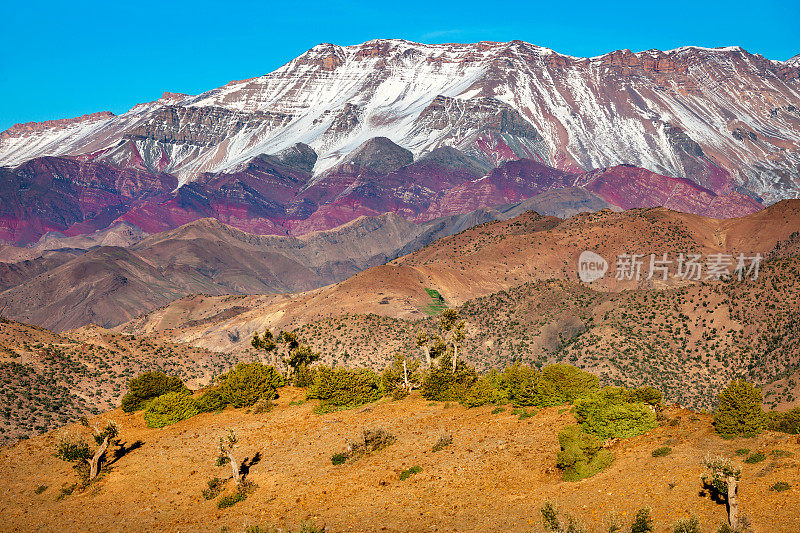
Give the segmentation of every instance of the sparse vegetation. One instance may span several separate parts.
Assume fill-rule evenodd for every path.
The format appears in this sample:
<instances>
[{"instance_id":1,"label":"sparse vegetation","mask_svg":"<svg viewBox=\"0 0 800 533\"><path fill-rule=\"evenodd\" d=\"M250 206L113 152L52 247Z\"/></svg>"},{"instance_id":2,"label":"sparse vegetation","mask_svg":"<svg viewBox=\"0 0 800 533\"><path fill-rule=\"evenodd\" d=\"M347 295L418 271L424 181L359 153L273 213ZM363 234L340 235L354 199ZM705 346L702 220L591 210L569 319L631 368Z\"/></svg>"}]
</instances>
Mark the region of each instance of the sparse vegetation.
<instances>
[{"instance_id":1,"label":"sparse vegetation","mask_svg":"<svg viewBox=\"0 0 800 533\"><path fill-rule=\"evenodd\" d=\"M783 481L779 481L770 486L770 490L777 492L782 492L787 490L791 488L791 485L788 483Z\"/></svg>"},{"instance_id":2,"label":"sparse vegetation","mask_svg":"<svg viewBox=\"0 0 800 533\"><path fill-rule=\"evenodd\" d=\"M422 471L422 469L419 465L415 465L408 469L404 470L400 472L399 477L400 481L404 481L410 477Z\"/></svg>"},{"instance_id":3,"label":"sparse vegetation","mask_svg":"<svg viewBox=\"0 0 800 533\"><path fill-rule=\"evenodd\" d=\"M655 457L664 457L670 454L672 450L671 447L667 446L662 446L652 451L652 456Z\"/></svg>"}]
</instances>

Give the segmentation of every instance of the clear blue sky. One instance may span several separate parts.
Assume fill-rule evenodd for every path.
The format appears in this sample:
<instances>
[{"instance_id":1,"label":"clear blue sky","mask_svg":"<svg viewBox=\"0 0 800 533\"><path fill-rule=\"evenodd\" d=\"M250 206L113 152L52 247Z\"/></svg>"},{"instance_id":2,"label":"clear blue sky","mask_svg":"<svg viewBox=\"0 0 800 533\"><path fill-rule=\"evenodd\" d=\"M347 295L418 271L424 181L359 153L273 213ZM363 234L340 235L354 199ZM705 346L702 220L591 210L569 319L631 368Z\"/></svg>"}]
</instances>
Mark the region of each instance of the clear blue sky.
<instances>
[{"instance_id":1,"label":"clear blue sky","mask_svg":"<svg viewBox=\"0 0 800 533\"><path fill-rule=\"evenodd\" d=\"M426 1L308 1L301 3L181 1L83 2L6 0L0 8L0 34L4 40L0 54L0 131L15 123L71 117L102 110L122 113L137 103L156 99L165 91L196 94L234 80L265 74L318 43L355 44L375 38L399 38L430 43L523 40L577 56L591 56L622 48L638 51L652 48L669 49L684 45L717 46L738 45L772 59L785 60L800 52L800 4L799 0L746 2L738 1L591 2L587 1L517 2L481 1L442 2Z\"/></svg>"}]
</instances>

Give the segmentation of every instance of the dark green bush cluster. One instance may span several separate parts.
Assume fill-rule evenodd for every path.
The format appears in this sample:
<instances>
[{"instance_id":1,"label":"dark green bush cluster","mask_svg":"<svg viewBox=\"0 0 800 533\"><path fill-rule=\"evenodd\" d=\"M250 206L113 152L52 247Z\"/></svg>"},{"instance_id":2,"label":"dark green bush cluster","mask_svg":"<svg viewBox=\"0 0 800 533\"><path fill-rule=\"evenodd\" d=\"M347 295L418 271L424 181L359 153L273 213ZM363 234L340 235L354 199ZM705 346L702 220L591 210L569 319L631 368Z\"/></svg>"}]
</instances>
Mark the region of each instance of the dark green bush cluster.
<instances>
[{"instance_id":1,"label":"dark green bush cluster","mask_svg":"<svg viewBox=\"0 0 800 533\"><path fill-rule=\"evenodd\" d=\"M148 427L153 428L160 428L192 417L196 415L200 412L196 402L189 393L171 392L149 401L144 413L144 419Z\"/></svg>"},{"instance_id":2,"label":"dark green bush cluster","mask_svg":"<svg viewBox=\"0 0 800 533\"><path fill-rule=\"evenodd\" d=\"M438 362L433 365L424 378L421 389L424 399L439 401L462 401L474 383L479 379L474 369L461 360L457 361L455 373L452 369L452 360L448 351L438 357Z\"/></svg>"},{"instance_id":3,"label":"dark green bush cluster","mask_svg":"<svg viewBox=\"0 0 800 533\"><path fill-rule=\"evenodd\" d=\"M796 434L800 433L800 407L796 407L788 411L784 412L771 411L766 414L767 415L766 426L769 430L792 434Z\"/></svg>"},{"instance_id":4,"label":"dark green bush cluster","mask_svg":"<svg viewBox=\"0 0 800 533\"><path fill-rule=\"evenodd\" d=\"M217 388L206 390L197 401L197 405L200 412L215 412L220 411L226 407L226 404L221 394L219 386Z\"/></svg>"},{"instance_id":5,"label":"dark green bush cluster","mask_svg":"<svg viewBox=\"0 0 800 533\"><path fill-rule=\"evenodd\" d=\"M468 408L494 404L505 402L507 398L503 391L495 387L489 378L485 376L478 379L464 394L461 403Z\"/></svg>"},{"instance_id":6,"label":"dark green bush cluster","mask_svg":"<svg viewBox=\"0 0 800 533\"><path fill-rule=\"evenodd\" d=\"M777 482L770 486L770 490L778 492L782 492L787 490L791 488L790 484L786 482L780 481L781 482Z\"/></svg>"},{"instance_id":7,"label":"dark green bush cluster","mask_svg":"<svg viewBox=\"0 0 800 533\"><path fill-rule=\"evenodd\" d=\"M542 521L545 530L552 533L583 533L583 528L578 524L574 518L566 514L562 515L552 502L546 502L541 509Z\"/></svg>"},{"instance_id":8,"label":"dark green bush cluster","mask_svg":"<svg viewBox=\"0 0 800 533\"><path fill-rule=\"evenodd\" d=\"M314 381L307 391L307 399L321 399L317 412L328 412L343 408L351 408L375 401L382 396L380 377L374 372L367 369L354 369L342 368L332 369L328 367L322 366L317 368Z\"/></svg>"},{"instance_id":9,"label":"dark green bush cluster","mask_svg":"<svg viewBox=\"0 0 800 533\"><path fill-rule=\"evenodd\" d=\"M271 400L277 397L277 389L284 385L284 378L271 366L265 365L259 362L239 363L236 368L219 377L221 384L218 390L219 398L222 403L238 408L251 406L261 399Z\"/></svg>"},{"instance_id":10,"label":"dark green bush cluster","mask_svg":"<svg viewBox=\"0 0 800 533\"><path fill-rule=\"evenodd\" d=\"M719 403L713 419L714 426L717 433L725 438L740 437L754 437L760 434L766 425L767 418L762 408L762 395L761 390L742 380L737 380L728 385L718 396Z\"/></svg>"},{"instance_id":11,"label":"dark green bush cluster","mask_svg":"<svg viewBox=\"0 0 800 533\"><path fill-rule=\"evenodd\" d=\"M243 481L238 484L235 492L229 495L224 496L217 501L217 507L220 509L231 507L237 503L246 499L257 487L254 483L247 481Z\"/></svg>"},{"instance_id":12,"label":"dark green bush cluster","mask_svg":"<svg viewBox=\"0 0 800 533\"><path fill-rule=\"evenodd\" d=\"M338 465L343 464L347 461L348 457L349 456L345 453L336 452L331 458L331 461L334 466Z\"/></svg>"},{"instance_id":13,"label":"dark green bush cluster","mask_svg":"<svg viewBox=\"0 0 800 533\"><path fill-rule=\"evenodd\" d=\"M588 434L578 424L565 427L559 434L558 438L561 449L557 456L557 465L562 471L564 481L577 481L592 476L601 471L611 464L615 458L610 451L602 448L602 441L594 435Z\"/></svg>"},{"instance_id":14,"label":"dark green bush cluster","mask_svg":"<svg viewBox=\"0 0 800 533\"><path fill-rule=\"evenodd\" d=\"M136 378L132 379L129 384L129 391L122 399L121 406L124 412L132 412L144 408L147 401L170 392L188 392L188 390L179 377L175 376L168 376L162 372L157 371L142 374Z\"/></svg>"},{"instance_id":15,"label":"dark green bush cluster","mask_svg":"<svg viewBox=\"0 0 800 533\"><path fill-rule=\"evenodd\" d=\"M617 438L626 438L642 434L657 426L657 418L653 409L643 402L629 401L632 397L629 391L616 387L606 387L597 394L577 400L574 408L575 418L585 431L602 439Z\"/></svg>"}]
</instances>

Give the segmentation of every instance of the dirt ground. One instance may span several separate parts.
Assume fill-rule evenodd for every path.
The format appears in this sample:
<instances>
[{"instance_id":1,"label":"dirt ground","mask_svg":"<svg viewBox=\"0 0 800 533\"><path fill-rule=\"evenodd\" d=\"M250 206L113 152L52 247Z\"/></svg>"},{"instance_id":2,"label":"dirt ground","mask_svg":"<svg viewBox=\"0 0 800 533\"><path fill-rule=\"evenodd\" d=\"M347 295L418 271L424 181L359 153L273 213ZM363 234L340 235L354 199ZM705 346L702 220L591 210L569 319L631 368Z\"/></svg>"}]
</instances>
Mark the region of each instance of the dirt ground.
<instances>
[{"instance_id":1,"label":"dirt ground","mask_svg":"<svg viewBox=\"0 0 800 533\"><path fill-rule=\"evenodd\" d=\"M467 409L462 406L428 402L416 393L401 401L384 400L361 408L322 415L313 414L314 402L288 405L303 398L304 390L286 388L270 412L258 415L230 408L218 414L204 414L162 429L148 429L139 413L112 412L92 420L113 419L119 423L126 452L112 462L97 484L56 501L62 486L77 479L70 465L52 456L60 437L79 430L72 425L0 450L0 530L9 531L229 531L238 533L251 525L296 529L308 519L333 531L443 531L520 532L541 530L541 505L552 500L591 531L600 531L613 514L629 524L638 507L651 507L658 532L671 531L675 520L693 515L700 517L704 531L714 531L726 516L725 507L702 493L700 460L709 452L727 454L744 467L740 491L741 511L752 519L756 533L800 532L800 445L796 436L768 432L755 439L722 440L713 433L709 416L678 409L668 409L668 415L679 422L612 445L617 460L605 471L581 482L563 482L555 465L558 429L574 420L566 408L549 408L521 421L509 408L493 414L494 407ZM222 511L200 495L211 477L230 477L229 467L215 467L217 441L232 427L240 437L236 455L252 461L247 478L259 486L246 500ZM346 439L358 439L363 429L381 427L398 437L393 445L353 462L333 466L330 456L345 449ZM740 448L765 451L766 460L748 465L733 452ZM431 449L443 433L452 433L453 444L435 453ZM423 471L401 482L398 473L418 464ZM650 452L669 443L672 454L655 459ZM768 489L779 480L793 485L782 493ZM791 453L787 458L770 453L775 450ZM233 482L226 482L224 494L232 492Z\"/></svg>"}]
</instances>

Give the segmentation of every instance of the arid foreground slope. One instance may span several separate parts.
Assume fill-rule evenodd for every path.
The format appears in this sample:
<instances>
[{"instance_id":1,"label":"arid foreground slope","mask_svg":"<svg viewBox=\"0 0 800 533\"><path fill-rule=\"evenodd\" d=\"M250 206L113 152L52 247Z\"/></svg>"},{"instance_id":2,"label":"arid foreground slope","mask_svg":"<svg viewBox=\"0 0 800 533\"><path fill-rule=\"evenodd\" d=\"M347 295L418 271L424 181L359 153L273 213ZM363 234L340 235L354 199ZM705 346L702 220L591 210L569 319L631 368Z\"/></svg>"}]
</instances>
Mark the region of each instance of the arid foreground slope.
<instances>
[{"instance_id":1,"label":"arid foreground slope","mask_svg":"<svg viewBox=\"0 0 800 533\"><path fill-rule=\"evenodd\" d=\"M273 411L258 415L230 408L218 414L203 414L162 429L146 429L141 412L128 415L115 411L94 420L109 418L119 422L125 451L93 487L56 501L62 484L76 480L69 465L51 456L59 437L77 429L73 425L0 450L3 471L0 492L0 513L5 531L221 531L241 532L249 525L296 528L308 519L333 531L540 531L542 503L552 501L592 531L599 531L612 514L629 525L637 508L651 506L657 532L669 532L676 519L697 515L705 531L714 531L726 516L725 508L702 493L700 460L709 452L732 456L739 447L763 451L768 459L758 464L744 464L740 491L741 511L752 518L756 533L794 533L799 530L800 452L797 436L768 432L755 439L723 440L714 434L708 416L668 407L668 422L644 435L615 442L611 448L617 459L606 471L580 482L563 482L555 466L558 429L574 421L568 409L548 408L522 421L508 409L493 413L491 406L471 409L424 400L416 393L401 401L386 400L354 410L314 415L313 402L289 405L305 397L303 390L284 388ZM222 511L200 495L210 478L230 476L230 469L213 466L218 438L234 427L241 439L236 454L252 461L248 476L259 487L244 501ZM344 449L346 439L357 439L363 428L382 427L397 437L395 444L353 462L333 467L330 456ZM453 443L439 452L430 451L442 433L453 434ZM650 452L668 443L674 451L666 457L654 458ZM417 464L421 472L401 482L398 473ZM778 481L788 482L793 488L779 493L768 488ZM777 449L795 455L787 457L771 453ZM232 492L232 482L227 481L225 492Z\"/></svg>"}]
</instances>

